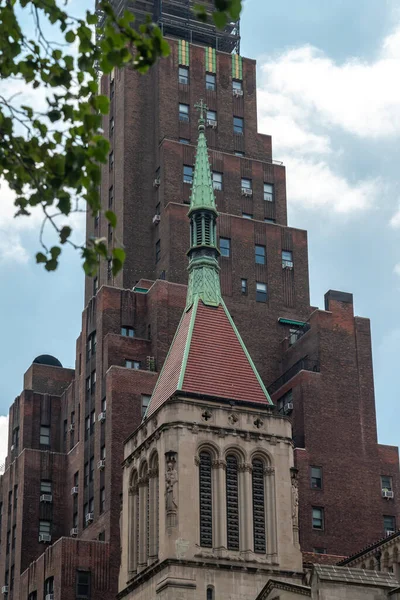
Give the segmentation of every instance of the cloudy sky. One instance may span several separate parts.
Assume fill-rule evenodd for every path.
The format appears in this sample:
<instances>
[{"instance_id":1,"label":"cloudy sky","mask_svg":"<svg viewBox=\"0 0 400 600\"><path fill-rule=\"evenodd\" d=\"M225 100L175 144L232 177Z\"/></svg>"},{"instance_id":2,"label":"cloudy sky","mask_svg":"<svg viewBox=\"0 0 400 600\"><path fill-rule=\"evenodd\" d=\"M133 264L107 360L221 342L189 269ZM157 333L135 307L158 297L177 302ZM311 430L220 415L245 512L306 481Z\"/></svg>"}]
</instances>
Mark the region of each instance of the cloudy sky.
<instances>
[{"instance_id":1,"label":"cloudy sky","mask_svg":"<svg viewBox=\"0 0 400 600\"><path fill-rule=\"evenodd\" d=\"M247 0L242 21L242 54L258 60L259 131L273 135L274 158L285 162L287 173L290 226L308 229L312 304L323 307L323 295L330 288L354 293L356 314L371 318L372 324L376 398L380 443L400 444L397 415L396 376L400 326L395 319L400 301L400 171L399 167L400 109L400 13L397 0L279 0ZM50 353L58 357L65 366L74 366L75 340L79 332L83 302L83 278L78 257L72 252L65 254L59 273L47 274L31 259L38 247L38 218L13 220L12 197L3 184L0 189L0 310L3 338L0 353L0 415L6 415L10 404L21 390L23 374L37 354ZM0 464L7 428L7 420L0 417Z\"/></svg>"}]
</instances>

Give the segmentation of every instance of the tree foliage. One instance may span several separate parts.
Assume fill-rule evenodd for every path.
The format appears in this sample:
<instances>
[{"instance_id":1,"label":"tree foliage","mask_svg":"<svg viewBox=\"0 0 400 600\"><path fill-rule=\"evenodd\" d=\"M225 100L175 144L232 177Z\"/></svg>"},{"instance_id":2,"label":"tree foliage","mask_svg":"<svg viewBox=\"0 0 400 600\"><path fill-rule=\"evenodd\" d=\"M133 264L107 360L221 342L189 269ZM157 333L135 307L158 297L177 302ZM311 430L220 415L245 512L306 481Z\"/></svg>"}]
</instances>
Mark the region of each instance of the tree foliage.
<instances>
[{"instance_id":1,"label":"tree foliage","mask_svg":"<svg viewBox=\"0 0 400 600\"><path fill-rule=\"evenodd\" d=\"M41 251L36 254L36 263L42 263L48 271L56 270L64 244L69 244L82 253L84 271L89 275L95 274L100 258L111 260L114 275L121 269L125 256L123 248L109 249L105 238L95 238L82 245L74 240L71 216L75 211L89 211L94 217L101 210L100 189L101 166L108 160L109 144L101 129L102 120L109 110L109 98L98 93L98 69L106 74L117 68L128 66L144 74L160 58L169 55L169 47L160 30L150 19L138 28L134 28L134 15L128 12L118 19L107 0L99 5L105 17L100 37L96 41L94 32L98 19L93 12L87 11L85 18L76 18L67 11L67 6L56 0L0 0L0 183L5 181L16 196L15 204L17 218L28 218L34 209L43 211L43 220L40 234ZM212 17L217 27L223 27L229 19L238 19L241 8L241 0L214 0L215 8ZM8 94L7 89L19 86L31 91L32 105L20 104L16 95ZM55 244L50 246L46 242L44 232L47 225L51 225L57 236ZM112 227L116 227L116 215L110 210L103 214ZM45 107L35 108L35 93L45 97ZM196 9L203 22L208 18L204 8L200 4ZM49 32L56 41L49 41ZM31 26L26 25L29 16Z\"/></svg>"}]
</instances>

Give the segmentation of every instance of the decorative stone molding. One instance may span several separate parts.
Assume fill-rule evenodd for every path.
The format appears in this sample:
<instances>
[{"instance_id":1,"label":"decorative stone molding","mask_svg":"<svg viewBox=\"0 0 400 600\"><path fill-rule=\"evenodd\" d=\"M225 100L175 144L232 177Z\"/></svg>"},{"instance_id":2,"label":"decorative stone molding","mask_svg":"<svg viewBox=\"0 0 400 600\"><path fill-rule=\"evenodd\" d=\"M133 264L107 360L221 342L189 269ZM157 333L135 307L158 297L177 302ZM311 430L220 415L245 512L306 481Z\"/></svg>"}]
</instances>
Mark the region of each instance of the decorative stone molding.
<instances>
[{"instance_id":1,"label":"decorative stone molding","mask_svg":"<svg viewBox=\"0 0 400 600\"><path fill-rule=\"evenodd\" d=\"M228 420L231 425L235 425L239 421L239 417L235 413L231 413L228 417Z\"/></svg>"},{"instance_id":2,"label":"decorative stone molding","mask_svg":"<svg viewBox=\"0 0 400 600\"><path fill-rule=\"evenodd\" d=\"M177 520L178 502L176 490L178 482L178 473L176 469L177 457L177 452L170 451L165 454L166 465L165 480L165 498L166 520L167 527L175 527L177 524Z\"/></svg>"},{"instance_id":3,"label":"decorative stone molding","mask_svg":"<svg viewBox=\"0 0 400 600\"><path fill-rule=\"evenodd\" d=\"M129 495L137 495L139 490L139 488L138 484L133 485L129 486L128 491Z\"/></svg>"},{"instance_id":4,"label":"decorative stone molding","mask_svg":"<svg viewBox=\"0 0 400 600\"><path fill-rule=\"evenodd\" d=\"M253 425L258 429L259 429L263 428L264 424L263 420L258 417L254 420Z\"/></svg>"},{"instance_id":5,"label":"decorative stone molding","mask_svg":"<svg viewBox=\"0 0 400 600\"><path fill-rule=\"evenodd\" d=\"M212 417L212 413L210 410L206 409L202 412L201 416L203 421L208 422Z\"/></svg>"},{"instance_id":6,"label":"decorative stone molding","mask_svg":"<svg viewBox=\"0 0 400 600\"><path fill-rule=\"evenodd\" d=\"M220 459L216 459L212 461L212 465L211 465L213 469L220 469L218 468L226 469L226 463L224 460Z\"/></svg>"},{"instance_id":7,"label":"decorative stone molding","mask_svg":"<svg viewBox=\"0 0 400 600\"><path fill-rule=\"evenodd\" d=\"M263 472L264 470L264 474L270 476L275 474L275 468L270 466L265 466Z\"/></svg>"},{"instance_id":8,"label":"decorative stone molding","mask_svg":"<svg viewBox=\"0 0 400 600\"><path fill-rule=\"evenodd\" d=\"M138 479L138 486L141 487L147 486L149 479L148 473L146 473L146 474Z\"/></svg>"},{"instance_id":9,"label":"decorative stone molding","mask_svg":"<svg viewBox=\"0 0 400 600\"><path fill-rule=\"evenodd\" d=\"M220 429L218 432L218 437L223 438L225 438L226 434L226 431L224 429Z\"/></svg>"}]
</instances>

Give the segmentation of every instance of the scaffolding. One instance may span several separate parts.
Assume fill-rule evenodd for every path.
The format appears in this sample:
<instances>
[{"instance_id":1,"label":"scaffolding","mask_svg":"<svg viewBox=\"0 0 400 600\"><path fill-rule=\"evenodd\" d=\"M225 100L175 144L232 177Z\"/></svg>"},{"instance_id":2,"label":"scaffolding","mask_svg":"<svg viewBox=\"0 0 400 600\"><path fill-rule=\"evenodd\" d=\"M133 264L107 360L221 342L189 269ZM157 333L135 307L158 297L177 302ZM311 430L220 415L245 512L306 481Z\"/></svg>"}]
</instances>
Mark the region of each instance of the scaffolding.
<instances>
[{"instance_id":1,"label":"scaffolding","mask_svg":"<svg viewBox=\"0 0 400 600\"><path fill-rule=\"evenodd\" d=\"M204 0L200 2L205 8L208 16L208 22L204 23L197 18L194 11L194 5L199 4L198 0L109 0L117 16L121 16L126 9L135 14L135 27L143 23L149 14L154 22L157 23L165 37L184 39L191 43L215 48L216 50L229 53L240 53L240 20L228 22L223 29L218 29L213 25L212 14L214 7L214 0ZM99 9L96 1L96 13L98 17L98 33L101 32L104 16Z\"/></svg>"}]
</instances>

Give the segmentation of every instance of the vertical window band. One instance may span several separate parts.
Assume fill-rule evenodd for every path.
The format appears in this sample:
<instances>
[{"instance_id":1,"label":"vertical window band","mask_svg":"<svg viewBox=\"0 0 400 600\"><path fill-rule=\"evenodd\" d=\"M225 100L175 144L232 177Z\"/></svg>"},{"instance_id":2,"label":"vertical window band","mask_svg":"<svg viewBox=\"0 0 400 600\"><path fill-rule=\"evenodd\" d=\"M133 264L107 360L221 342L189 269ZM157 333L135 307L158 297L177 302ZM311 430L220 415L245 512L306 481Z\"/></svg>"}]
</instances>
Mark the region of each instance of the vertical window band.
<instances>
[{"instance_id":1,"label":"vertical window band","mask_svg":"<svg viewBox=\"0 0 400 600\"><path fill-rule=\"evenodd\" d=\"M212 547L212 463L210 453L206 452L200 452L199 478L200 498L200 545L204 547Z\"/></svg>"},{"instance_id":2,"label":"vertical window band","mask_svg":"<svg viewBox=\"0 0 400 600\"><path fill-rule=\"evenodd\" d=\"M226 497L227 519L227 548L230 550L239 550L239 513L238 490L238 462L236 456L232 455L228 455L226 461Z\"/></svg>"},{"instance_id":3,"label":"vertical window band","mask_svg":"<svg viewBox=\"0 0 400 600\"><path fill-rule=\"evenodd\" d=\"M254 552L259 553L266 553L266 537L265 514L265 502L264 479L264 464L259 458L252 461L252 485L253 507L253 525L254 547Z\"/></svg>"}]
</instances>

